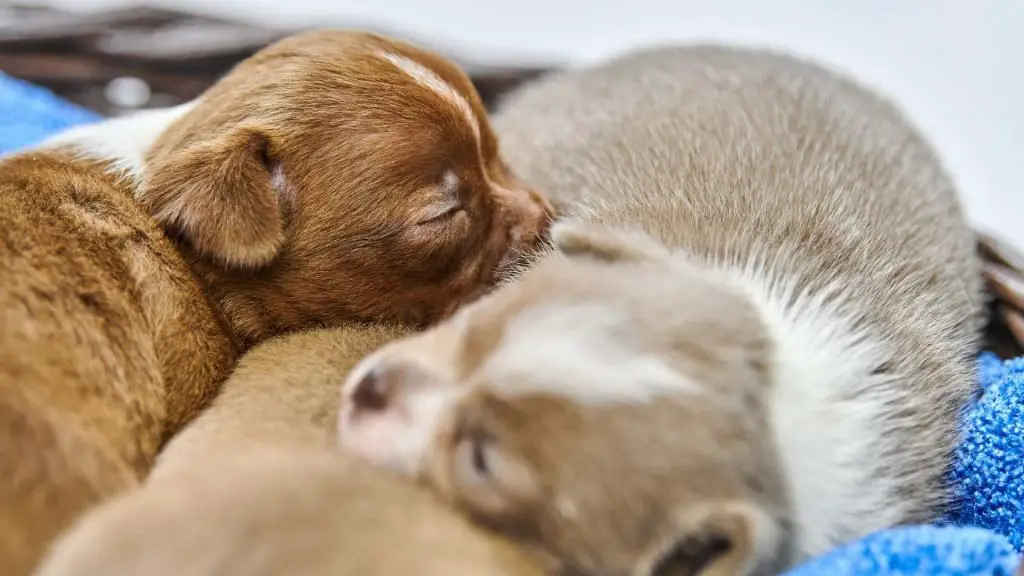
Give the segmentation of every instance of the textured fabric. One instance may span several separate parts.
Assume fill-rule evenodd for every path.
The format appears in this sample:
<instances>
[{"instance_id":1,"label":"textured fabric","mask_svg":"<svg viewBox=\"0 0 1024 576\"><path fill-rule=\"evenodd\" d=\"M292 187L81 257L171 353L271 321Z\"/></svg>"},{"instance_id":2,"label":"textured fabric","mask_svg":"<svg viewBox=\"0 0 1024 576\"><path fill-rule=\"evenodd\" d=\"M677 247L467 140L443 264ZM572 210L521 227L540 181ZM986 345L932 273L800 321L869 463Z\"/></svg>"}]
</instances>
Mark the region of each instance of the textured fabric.
<instances>
[{"instance_id":1,"label":"textured fabric","mask_svg":"<svg viewBox=\"0 0 1024 576\"><path fill-rule=\"evenodd\" d=\"M845 546L790 571L786 576L872 576L876 575L899 576L1012 576L1017 563L1017 553L1006 539L990 531L978 528L927 526L913 526L882 531Z\"/></svg>"},{"instance_id":2,"label":"textured fabric","mask_svg":"<svg viewBox=\"0 0 1024 576\"><path fill-rule=\"evenodd\" d=\"M879 576L883 575L958 576L1010 576L1018 561L1015 551L1024 547L1024 358L1003 363L992 354L983 354L979 361L979 377L985 393L965 416L965 436L952 469L952 475L959 492L958 504L941 526L906 527L879 532L806 563L788 572L792 576ZM0 74L0 154L32 144L61 129L97 119L97 115L60 99L44 89Z\"/></svg>"},{"instance_id":3,"label":"textured fabric","mask_svg":"<svg viewBox=\"0 0 1024 576\"><path fill-rule=\"evenodd\" d=\"M1012 575L1014 567L1019 564L1018 551L1024 549L1024 358L1004 362L986 352L979 357L978 374L983 394L964 416L964 437L950 472L958 493L956 504L939 526L915 526L882 531L850 544L792 570L789 576L848 576L919 575L925 576Z\"/></svg>"},{"instance_id":4,"label":"textured fabric","mask_svg":"<svg viewBox=\"0 0 1024 576\"><path fill-rule=\"evenodd\" d=\"M99 118L97 114L61 99L46 89L8 76L0 72L0 155L31 145L58 131L71 126L93 121Z\"/></svg>"}]
</instances>

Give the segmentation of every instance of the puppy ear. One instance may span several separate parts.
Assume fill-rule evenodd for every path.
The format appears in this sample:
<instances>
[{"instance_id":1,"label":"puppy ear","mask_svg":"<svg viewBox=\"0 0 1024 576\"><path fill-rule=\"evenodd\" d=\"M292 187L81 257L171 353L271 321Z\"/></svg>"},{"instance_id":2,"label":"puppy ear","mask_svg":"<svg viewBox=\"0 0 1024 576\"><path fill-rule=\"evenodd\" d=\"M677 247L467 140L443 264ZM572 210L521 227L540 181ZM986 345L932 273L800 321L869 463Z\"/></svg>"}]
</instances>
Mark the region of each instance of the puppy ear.
<instances>
[{"instance_id":1,"label":"puppy ear","mask_svg":"<svg viewBox=\"0 0 1024 576\"><path fill-rule=\"evenodd\" d=\"M586 257L607 263L624 262L636 262L662 259L668 256L668 251L648 236L638 232L611 229L579 224L561 222L551 226L550 235L552 244L557 251L569 257Z\"/></svg>"},{"instance_id":2,"label":"puppy ear","mask_svg":"<svg viewBox=\"0 0 1024 576\"><path fill-rule=\"evenodd\" d=\"M284 240L282 206L272 176L270 140L262 130L250 127L241 127L214 139L187 146L182 149L154 159L147 168L146 178L138 194L138 199L160 224L181 234L197 252L233 268L254 268L267 264L276 257Z\"/></svg>"},{"instance_id":3,"label":"puppy ear","mask_svg":"<svg viewBox=\"0 0 1024 576\"><path fill-rule=\"evenodd\" d=\"M778 562L783 535L783 526L762 508L747 502L734 501L707 505L695 510L691 509L678 516L670 534L648 552L634 573L635 576L745 576L761 572L768 567L774 568Z\"/></svg>"}]
</instances>

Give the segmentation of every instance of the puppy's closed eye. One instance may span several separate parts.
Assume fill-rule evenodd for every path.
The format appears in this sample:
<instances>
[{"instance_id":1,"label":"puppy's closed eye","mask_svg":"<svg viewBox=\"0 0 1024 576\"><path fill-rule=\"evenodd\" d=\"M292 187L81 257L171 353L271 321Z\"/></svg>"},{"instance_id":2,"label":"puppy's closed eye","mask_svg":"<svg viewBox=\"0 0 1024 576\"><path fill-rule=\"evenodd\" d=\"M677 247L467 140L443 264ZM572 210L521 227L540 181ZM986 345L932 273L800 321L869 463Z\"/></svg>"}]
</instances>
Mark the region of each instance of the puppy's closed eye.
<instances>
[{"instance_id":1,"label":"puppy's closed eye","mask_svg":"<svg viewBox=\"0 0 1024 576\"><path fill-rule=\"evenodd\" d=\"M419 224L434 224L443 223L466 210L461 191L462 183L453 171L449 170L444 172L438 187L440 199L426 211L425 215L420 219Z\"/></svg>"},{"instance_id":2,"label":"puppy's closed eye","mask_svg":"<svg viewBox=\"0 0 1024 576\"><path fill-rule=\"evenodd\" d=\"M438 224L445 223L464 211L463 205L456 203L443 203L433 207L427 211L425 216L419 220L418 225Z\"/></svg>"}]
</instances>

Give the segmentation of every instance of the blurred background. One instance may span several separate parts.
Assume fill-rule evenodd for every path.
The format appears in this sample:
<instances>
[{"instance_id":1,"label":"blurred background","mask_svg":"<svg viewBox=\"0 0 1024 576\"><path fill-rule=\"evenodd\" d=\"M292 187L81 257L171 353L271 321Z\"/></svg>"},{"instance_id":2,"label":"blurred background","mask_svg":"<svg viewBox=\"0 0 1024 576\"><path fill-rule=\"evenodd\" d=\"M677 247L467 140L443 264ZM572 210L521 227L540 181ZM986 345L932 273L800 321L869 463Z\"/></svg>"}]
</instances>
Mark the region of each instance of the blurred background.
<instances>
[{"instance_id":1,"label":"blurred background","mask_svg":"<svg viewBox=\"0 0 1024 576\"><path fill-rule=\"evenodd\" d=\"M110 116L141 107L169 105L198 94L234 62L283 34L304 28L333 26L366 28L410 39L454 58L468 69L489 103L514 85L546 69L588 64L633 47L672 41L718 41L776 47L816 59L851 74L895 99L938 147L963 190L970 216L977 224L1024 246L1024 23L1024 0L831 0L507 0L151 0L144 2L120 0L0 0L0 71L41 84L82 105Z\"/></svg>"}]
</instances>

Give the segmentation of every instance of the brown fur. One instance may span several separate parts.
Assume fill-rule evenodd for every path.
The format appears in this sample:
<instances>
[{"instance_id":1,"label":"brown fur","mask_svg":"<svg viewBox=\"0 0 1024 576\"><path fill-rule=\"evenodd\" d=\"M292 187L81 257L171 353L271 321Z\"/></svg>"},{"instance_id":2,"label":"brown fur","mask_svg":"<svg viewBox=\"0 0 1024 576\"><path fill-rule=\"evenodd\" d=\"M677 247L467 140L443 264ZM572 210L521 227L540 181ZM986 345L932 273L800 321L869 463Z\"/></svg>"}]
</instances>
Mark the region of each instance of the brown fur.
<instances>
[{"instance_id":1,"label":"brown fur","mask_svg":"<svg viewBox=\"0 0 1024 576\"><path fill-rule=\"evenodd\" d=\"M950 494L945 471L957 440L959 414L976 389L973 371L984 304L979 261L953 185L928 143L882 98L819 66L772 52L700 46L639 51L591 69L549 77L507 100L496 121L514 171L547 191L567 212L551 233L557 250L500 290L463 309L437 329L393 343L358 364L344 389L357 403L340 414L340 443L378 464L418 473L475 520L547 548L569 565L597 574L773 574L796 561L893 524L931 521L941 514ZM426 347L441 361L422 361Z\"/></svg>"},{"instance_id":2,"label":"brown fur","mask_svg":"<svg viewBox=\"0 0 1024 576\"><path fill-rule=\"evenodd\" d=\"M0 161L0 196L4 209L0 302L5 319L0 334L0 454L5 472L0 477L0 573L24 575L51 537L89 506L135 484L147 474L160 445L208 403L240 350L278 333L314 326L386 319L417 324L439 319L460 303L488 290L502 270L544 235L550 207L536 194L515 185L502 163L478 98L463 73L437 56L384 38L355 32L323 31L287 38L239 65L167 129L147 151L145 166L123 173L126 158L106 158L94 140L65 140ZM429 68L452 84L472 104L473 118L377 54L396 51ZM457 209L424 222L445 199L439 188L446 169L459 177Z\"/></svg>"},{"instance_id":3,"label":"brown fur","mask_svg":"<svg viewBox=\"0 0 1024 576\"><path fill-rule=\"evenodd\" d=\"M479 295L518 251L529 251L545 230L550 208L536 193L519 188L503 164L483 106L466 75L439 57L414 47L368 34L327 31L301 34L278 43L246 61L202 97L201 105L174 125L152 148L140 199L160 221L181 234L183 248L240 337L248 341L317 323L335 324L353 320L378 320L426 323L447 315L456 305ZM480 131L479 143L462 112L379 56L382 52L398 54L422 63L455 88L470 104ZM451 170L459 177L463 212L430 224L416 224L436 198L444 170ZM282 194L269 187L275 169L281 169L287 184Z\"/></svg>"},{"instance_id":4,"label":"brown fur","mask_svg":"<svg viewBox=\"0 0 1024 576\"><path fill-rule=\"evenodd\" d=\"M454 574L540 575L540 567L522 550L465 522L421 488L330 452L339 397L337 383L362 355L407 331L385 326L352 326L339 329L310 331L272 339L247 352L211 407L169 443L145 486L90 513L59 541L38 574L42 576L113 576L178 574L220 576L424 574L442 576Z\"/></svg>"},{"instance_id":5,"label":"brown fur","mask_svg":"<svg viewBox=\"0 0 1024 576\"><path fill-rule=\"evenodd\" d=\"M4 318L0 329L0 573L13 576L27 573L49 539L89 505L137 483L146 474L163 439L212 399L216 383L225 376L236 354L230 339L181 257L154 222L132 201L130 186L112 182L102 166L70 161L56 152L33 152L0 161L0 308Z\"/></svg>"}]
</instances>

